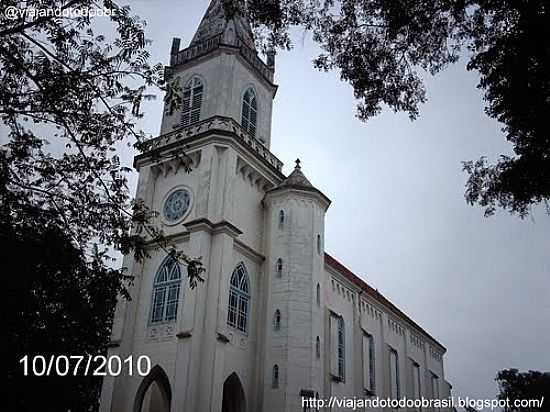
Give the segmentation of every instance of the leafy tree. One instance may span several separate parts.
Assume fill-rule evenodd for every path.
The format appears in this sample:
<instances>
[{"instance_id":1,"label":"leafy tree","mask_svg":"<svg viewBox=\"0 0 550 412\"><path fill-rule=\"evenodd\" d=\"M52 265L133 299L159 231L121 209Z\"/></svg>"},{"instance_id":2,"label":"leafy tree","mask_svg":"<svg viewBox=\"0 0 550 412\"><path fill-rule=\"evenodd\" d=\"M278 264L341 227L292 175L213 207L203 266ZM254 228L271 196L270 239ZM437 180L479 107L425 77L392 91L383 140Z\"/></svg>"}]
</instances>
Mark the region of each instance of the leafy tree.
<instances>
[{"instance_id":1,"label":"leafy tree","mask_svg":"<svg viewBox=\"0 0 550 412\"><path fill-rule=\"evenodd\" d=\"M548 401L550 398L550 373L534 371L520 372L516 369L506 369L501 371L497 375L496 380L499 386L499 392L498 399L503 400L509 399L510 403L509 407L505 408L505 412L531 412L536 410L542 412L550 410L550 404ZM513 404L515 400L542 400L544 401L541 408L516 407Z\"/></svg>"},{"instance_id":2,"label":"leafy tree","mask_svg":"<svg viewBox=\"0 0 550 412\"><path fill-rule=\"evenodd\" d=\"M550 49L546 40L550 38L549 7L547 0L442 0L420 1L398 0L249 0L246 12L256 28L265 50L274 47L289 49L293 46L289 30L297 26L309 31L323 52L314 60L314 66L322 70L338 70L342 80L350 83L358 100L357 116L364 121L379 113L384 105L395 111L405 111L412 120L419 115L419 105L427 100L420 72L436 73L458 60L461 49L467 48L471 56L466 68L480 73L479 88L485 91L486 113L501 122L506 138L513 146L515 156L502 156L496 165L490 165L484 157L475 162L464 162L464 170L469 174L465 197L470 204L478 204L485 208L486 215L492 215L498 206L525 218L533 204L544 203L550 214L550 138L546 118L550 110ZM242 1L224 0L228 15L242 11Z\"/></svg>"},{"instance_id":3,"label":"leafy tree","mask_svg":"<svg viewBox=\"0 0 550 412\"><path fill-rule=\"evenodd\" d=\"M518 213L522 218L528 214L532 204L544 202L550 214L550 130L546 119L550 110L550 48L546 39L550 38L550 6L547 1L501 1L484 0L474 3L479 5L471 16L467 33L471 41L470 45L473 55L468 64L468 70L477 70L480 75L479 87L485 91L486 113L503 124L506 138L513 146L515 157L502 155L496 165L489 165L484 157L475 162L465 162L464 168L469 174L467 185L466 198L469 203L478 203L486 208L486 214L492 214L499 207Z\"/></svg>"},{"instance_id":4,"label":"leafy tree","mask_svg":"<svg viewBox=\"0 0 550 412\"><path fill-rule=\"evenodd\" d=\"M201 280L202 266L199 260L169 250L162 233L154 224L155 212L147 209L141 201L131 201L127 186L128 169L122 165L117 154L121 148L134 145L141 152L150 149L146 135L135 126L141 115L141 101L153 98L152 91L165 89L162 64L150 65L144 30L145 22L131 15L129 7L120 7L111 1L71 0L32 0L25 2L3 1L0 22L0 129L6 142L0 149L0 247L3 252L2 271L8 283L7 315L8 393L12 410L89 410L95 407L100 380L96 378L78 377L46 378L24 377L18 360L24 355L43 354L85 355L102 353L106 348L117 294L125 295L132 274L112 267L112 252L132 253L138 260L144 258L152 244L172 254L186 265L192 287ZM97 18L85 12L102 8L110 17ZM7 14L8 7L19 12L17 16ZM63 12L71 15L54 15L46 10Z\"/></svg>"}]
</instances>

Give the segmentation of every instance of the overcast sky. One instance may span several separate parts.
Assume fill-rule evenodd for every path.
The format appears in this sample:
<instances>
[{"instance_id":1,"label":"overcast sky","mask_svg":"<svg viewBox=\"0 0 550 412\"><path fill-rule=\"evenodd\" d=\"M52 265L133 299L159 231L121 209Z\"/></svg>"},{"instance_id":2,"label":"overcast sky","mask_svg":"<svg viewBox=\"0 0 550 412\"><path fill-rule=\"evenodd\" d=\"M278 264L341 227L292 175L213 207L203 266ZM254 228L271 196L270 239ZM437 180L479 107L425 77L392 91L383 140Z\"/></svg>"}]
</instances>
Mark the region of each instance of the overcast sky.
<instances>
[{"instance_id":1,"label":"overcast sky","mask_svg":"<svg viewBox=\"0 0 550 412\"><path fill-rule=\"evenodd\" d=\"M276 80L280 87L275 100L271 151L285 163L284 172L289 174L298 156L302 161L302 169L311 182L332 200L326 219L326 250L387 297L440 341L448 350L445 360L446 378L453 385L455 395L492 399L497 392L494 378L498 370L513 367L521 369L550 370L550 220L540 207L525 221L502 212L491 218L484 218L482 208L467 206L463 196L466 177L461 170L461 160L474 160L485 154L491 159L510 150L497 123L484 114L481 93L476 89L477 75L465 71L465 60L435 78L427 78L428 103L422 106L420 119L412 123L405 115L386 111L366 124L355 119L355 103L351 88L340 80L337 73L320 73L313 68L311 62L316 50L307 36L298 35L294 51L277 55ZM182 37L182 46L186 48L210 0L134 0L131 4L134 11L148 21L148 37L153 40L153 59L167 64L172 37ZM153 135L159 134L162 109L161 100L147 105L143 128Z\"/></svg>"}]
</instances>

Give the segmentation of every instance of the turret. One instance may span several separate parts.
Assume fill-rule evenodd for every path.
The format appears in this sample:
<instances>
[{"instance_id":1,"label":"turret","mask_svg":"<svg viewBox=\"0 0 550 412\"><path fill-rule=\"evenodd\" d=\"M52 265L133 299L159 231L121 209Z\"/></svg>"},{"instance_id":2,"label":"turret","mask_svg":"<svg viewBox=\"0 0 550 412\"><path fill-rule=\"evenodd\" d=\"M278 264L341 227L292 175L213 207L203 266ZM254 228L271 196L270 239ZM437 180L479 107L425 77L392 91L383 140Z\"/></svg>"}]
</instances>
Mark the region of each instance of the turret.
<instances>
[{"instance_id":1,"label":"turret","mask_svg":"<svg viewBox=\"0 0 550 412\"><path fill-rule=\"evenodd\" d=\"M283 182L266 193L264 200L267 231L266 247L267 253L267 271L269 285L266 326L266 340L264 404L278 405L273 410L295 410L301 394L321 392L323 360L319 355L317 348L324 336L323 325L323 269L324 219L330 200L310 183L301 170L300 161L296 160L296 168Z\"/></svg>"}]
</instances>

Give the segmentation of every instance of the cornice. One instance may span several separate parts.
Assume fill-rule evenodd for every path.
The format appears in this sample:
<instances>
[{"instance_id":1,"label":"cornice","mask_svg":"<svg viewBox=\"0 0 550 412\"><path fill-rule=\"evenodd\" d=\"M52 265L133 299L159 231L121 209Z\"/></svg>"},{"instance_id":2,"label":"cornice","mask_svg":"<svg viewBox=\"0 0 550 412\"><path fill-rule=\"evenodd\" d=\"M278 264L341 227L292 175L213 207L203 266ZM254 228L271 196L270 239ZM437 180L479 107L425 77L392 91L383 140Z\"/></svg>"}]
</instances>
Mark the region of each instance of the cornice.
<instances>
[{"instance_id":1,"label":"cornice","mask_svg":"<svg viewBox=\"0 0 550 412\"><path fill-rule=\"evenodd\" d=\"M199 61L216 54L227 53L238 55L247 66L258 75L263 82L276 93L278 86L273 83L274 77L274 70L262 61L255 50L250 49L242 40L238 39L236 44L230 44L224 41L223 34L209 38L177 52L171 56L171 65L166 67L166 72L169 77L172 74L175 68L183 68L194 64Z\"/></svg>"},{"instance_id":2,"label":"cornice","mask_svg":"<svg viewBox=\"0 0 550 412\"><path fill-rule=\"evenodd\" d=\"M264 255L258 252L238 239L235 239L234 244L235 249L252 259L260 263L264 261L266 259Z\"/></svg>"},{"instance_id":3,"label":"cornice","mask_svg":"<svg viewBox=\"0 0 550 412\"><path fill-rule=\"evenodd\" d=\"M195 220L184 223L185 228L191 233L199 231L206 231L212 234L216 234L223 233L227 234L234 238L238 236L243 233L241 230L231 223L225 220L215 223L206 218L200 218Z\"/></svg>"},{"instance_id":4,"label":"cornice","mask_svg":"<svg viewBox=\"0 0 550 412\"><path fill-rule=\"evenodd\" d=\"M249 136L236 121L231 118L220 116L214 116L188 127L178 129L151 139L150 148L147 152L136 155L134 159L134 166L138 171L143 166L160 163L154 159L165 159L170 152L183 149L190 151L202 145L207 138L214 142L226 144L241 149L244 153L248 153L262 165L272 176L275 184L285 178L282 172L282 162L263 145L257 140Z\"/></svg>"},{"instance_id":5,"label":"cornice","mask_svg":"<svg viewBox=\"0 0 550 412\"><path fill-rule=\"evenodd\" d=\"M289 185L282 187L277 187L268 191L265 195L263 201L267 203L271 201L275 197L277 197L285 194L290 195L297 195L309 198L312 198L319 202L325 211L327 210L331 203L331 200L320 191L315 188L294 187L294 186Z\"/></svg>"}]
</instances>

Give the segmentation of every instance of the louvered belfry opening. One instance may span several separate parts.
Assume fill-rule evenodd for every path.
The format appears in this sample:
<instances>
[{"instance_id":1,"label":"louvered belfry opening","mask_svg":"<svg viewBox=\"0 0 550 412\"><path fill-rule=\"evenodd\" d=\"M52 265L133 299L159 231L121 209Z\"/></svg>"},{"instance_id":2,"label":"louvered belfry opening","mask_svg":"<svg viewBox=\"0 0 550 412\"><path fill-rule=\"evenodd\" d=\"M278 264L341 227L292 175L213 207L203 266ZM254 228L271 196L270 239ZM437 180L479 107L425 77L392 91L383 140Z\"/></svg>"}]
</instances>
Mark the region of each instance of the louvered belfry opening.
<instances>
[{"instance_id":1,"label":"louvered belfry opening","mask_svg":"<svg viewBox=\"0 0 550 412\"><path fill-rule=\"evenodd\" d=\"M185 127L200 121L201 109L204 91L204 86L201 80L197 77L193 77L187 84L184 89L182 107L182 118L181 123L182 127Z\"/></svg>"}]
</instances>

